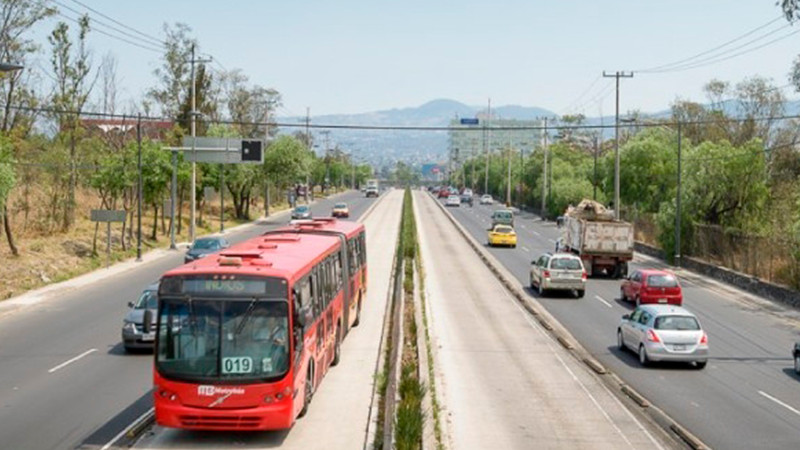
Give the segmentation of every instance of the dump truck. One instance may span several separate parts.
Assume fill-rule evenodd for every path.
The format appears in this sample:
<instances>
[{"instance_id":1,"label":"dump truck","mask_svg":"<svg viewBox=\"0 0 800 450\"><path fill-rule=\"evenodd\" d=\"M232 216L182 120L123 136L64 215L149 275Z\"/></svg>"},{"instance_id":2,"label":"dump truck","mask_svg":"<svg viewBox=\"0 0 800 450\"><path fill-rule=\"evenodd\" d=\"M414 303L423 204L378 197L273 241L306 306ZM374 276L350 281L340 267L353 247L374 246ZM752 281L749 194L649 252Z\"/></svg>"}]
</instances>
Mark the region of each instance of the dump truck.
<instances>
[{"instance_id":1,"label":"dump truck","mask_svg":"<svg viewBox=\"0 0 800 450\"><path fill-rule=\"evenodd\" d=\"M584 200L576 207L568 209L563 218L564 231L560 244L560 250L570 252L579 256L582 260L586 271L589 276L596 276L604 273L615 278L622 278L628 275L628 262L633 259L634 247L634 232L632 223L615 220L613 212L606 209L602 204L589 200Z\"/></svg>"},{"instance_id":2,"label":"dump truck","mask_svg":"<svg viewBox=\"0 0 800 450\"><path fill-rule=\"evenodd\" d=\"M365 197L379 197L379 187L377 179L368 179L366 185Z\"/></svg>"}]
</instances>

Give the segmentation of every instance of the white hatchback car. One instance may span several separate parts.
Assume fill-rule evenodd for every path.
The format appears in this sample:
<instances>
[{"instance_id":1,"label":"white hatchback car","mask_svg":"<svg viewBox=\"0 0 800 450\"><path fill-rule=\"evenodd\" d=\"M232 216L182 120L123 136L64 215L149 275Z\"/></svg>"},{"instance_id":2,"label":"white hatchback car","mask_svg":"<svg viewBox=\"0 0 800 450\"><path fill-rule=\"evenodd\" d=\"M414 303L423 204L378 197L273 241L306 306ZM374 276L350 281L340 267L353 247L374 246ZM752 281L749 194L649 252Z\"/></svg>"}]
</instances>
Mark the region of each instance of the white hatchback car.
<instances>
[{"instance_id":1,"label":"white hatchback car","mask_svg":"<svg viewBox=\"0 0 800 450\"><path fill-rule=\"evenodd\" d=\"M619 349L629 348L637 353L641 364L646 366L652 361L679 361L693 363L697 369L702 369L706 366L709 352L708 337L694 314L682 307L672 305L652 304L645 304L634 309L632 313L623 316L617 331L617 342Z\"/></svg>"},{"instance_id":2,"label":"white hatchback car","mask_svg":"<svg viewBox=\"0 0 800 450\"><path fill-rule=\"evenodd\" d=\"M493 198L488 194L484 194L480 199L480 204L483 205L492 205L493 203Z\"/></svg>"}]
</instances>

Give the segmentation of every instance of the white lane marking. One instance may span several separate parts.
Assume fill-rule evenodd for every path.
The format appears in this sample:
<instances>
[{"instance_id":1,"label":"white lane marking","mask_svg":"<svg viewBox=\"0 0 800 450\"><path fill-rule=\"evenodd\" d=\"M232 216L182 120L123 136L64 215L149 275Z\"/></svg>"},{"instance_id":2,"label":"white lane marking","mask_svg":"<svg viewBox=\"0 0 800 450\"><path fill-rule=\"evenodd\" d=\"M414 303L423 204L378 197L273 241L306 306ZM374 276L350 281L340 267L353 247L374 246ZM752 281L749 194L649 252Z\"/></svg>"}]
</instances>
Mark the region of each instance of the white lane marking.
<instances>
[{"instance_id":1,"label":"white lane marking","mask_svg":"<svg viewBox=\"0 0 800 450\"><path fill-rule=\"evenodd\" d=\"M92 353L97 351L96 347L89 350L71 359L48 370L48 373L52 373L78 360Z\"/></svg>"},{"instance_id":2,"label":"white lane marking","mask_svg":"<svg viewBox=\"0 0 800 450\"><path fill-rule=\"evenodd\" d=\"M538 236L540 236L542 235L538 232L534 230L532 230L532 233Z\"/></svg>"},{"instance_id":3,"label":"white lane marking","mask_svg":"<svg viewBox=\"0 0 800 450\"><path fill-rule=\"evenodd\" d=\"M123 435L127 434L133 427L139 423L148 415L154 413L154 407L151 408L135 420L119 433L115 437L101 448L100 450L108 450L111 446L115 442L120 439Z\"/></svg>"},{"instance_id":4,"label":"white lane marking","mask_svg":"<svg viewBox=\"0 0 800 450\"><path fill-rule=\"evenodd\" d=\"M530 252L530 250L526 247L525 246L521 246L522 249L526 252Z\"/></svg>"},{"instance_id":5,"label":"white lane marking","mask_svg":"<svg viewBox=\"0 0 800 450\"><path fill-rule=\"evenodd\" d=\"M524 225L521 225L522 228L528 228Z\"/></svg>"},{"instance_id":6,"label":"white lane marking","mask_svg":"<svg viewBox=\"0 0 800 450\"><path fill-rule=\"evenodd\" d=\"M547 239L552 243L554 243L557 242L553 239Z\"/></svg>"},{"instance_id":7,"label":"white lane marking","mask_svg":"<svg viewBox=\"0 0 800 450\"><path fill-rule=\"evenodd\" d=\"M784 407L797 415L800 415L800 411L791 406L776 398L762 391L758 391L759 394L776 403Z\"/></svg>"},{"instance_id":8,"label":"white lane marking","mask_svg":"<svg viewBox=\"0 0 800 450\"><path fill-rule=\"evenodd\" d=\"M597 295L595 295L595 299L603 303L610 308L612 308L612 305L601 297Z\"/></svg>"}]
</instances>

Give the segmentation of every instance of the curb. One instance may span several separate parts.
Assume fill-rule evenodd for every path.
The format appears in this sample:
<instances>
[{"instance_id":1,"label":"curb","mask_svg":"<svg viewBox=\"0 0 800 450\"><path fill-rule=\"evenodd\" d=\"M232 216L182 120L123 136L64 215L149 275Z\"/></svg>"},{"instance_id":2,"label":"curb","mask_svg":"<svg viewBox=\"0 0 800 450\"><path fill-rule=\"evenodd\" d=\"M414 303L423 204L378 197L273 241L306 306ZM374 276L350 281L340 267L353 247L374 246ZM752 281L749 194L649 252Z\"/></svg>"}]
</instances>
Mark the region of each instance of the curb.
<instances>
[{"instance_id":1,"label":"curb","mask_svg":"<svg viewBox=\"0 0 800 450\"><path fill-rule=\"evenodd\" d=\"M591 353L575 340L571 333L534 298L530 296L516 280L494 256L481 246L478 242L455 218L438 200L428 193L433 202L443 211L448 219L465 239L473 250L514 298L530 313L537 318L539 324L575 357L597 374L599 380L610 389L612 393L630 398L639 407L638 411L652 423L656 425L665 432L665 436L678 443L688 445L694 449L711 449L706 444L657 407L650 402L643 396L628 386L618 375L609 371L593 358ZM566 347L573 342L577 342L573 347Z\"/></svg>"}]
</instances>

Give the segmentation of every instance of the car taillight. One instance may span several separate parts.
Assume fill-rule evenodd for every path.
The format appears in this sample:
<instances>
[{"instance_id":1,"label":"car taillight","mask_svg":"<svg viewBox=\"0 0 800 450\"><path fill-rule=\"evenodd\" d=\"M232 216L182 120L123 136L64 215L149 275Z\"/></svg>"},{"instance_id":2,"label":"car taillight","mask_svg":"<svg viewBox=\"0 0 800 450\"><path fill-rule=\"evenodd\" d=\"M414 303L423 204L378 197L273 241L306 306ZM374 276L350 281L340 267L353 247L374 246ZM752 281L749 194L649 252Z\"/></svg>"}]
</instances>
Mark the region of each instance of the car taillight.
<instances>
[{"instance_id":1,"label":"car taillight","mask_svg":"<svg viewBox=\"0 0 800 450\"><path fill-rule=\"evenodd\" d=\"M651 342L660 343L660 339L653 329L648 329L647 336L647 340Z\"/></svg>"},{"instance_id":2,"label":"car taillight","mask_svg":"<svg viewBox=\"0 0 800 450\"><path fill-rule=\"evenodd\" d=\"M702 345L707 345L708 343L708 338L706 333L704 332L703 331L699 344Z\"/></svg>"},{"instance_id":3,"label":"car taillight","mask_svg":"<svg viewBox=\"0 0 800 450\"><path fill-rule=\"evenodd\" d=\"M550 272L548 270L544 270L546 271L543 271L543 277L548 278L550 278Z\"/></svg>"},{"instance_id":4,"label":"car taillight","mask_svg":"<svg viewBox=\"0 0 800 450\"><path fill-rule=\"evenodd\" d=\"M586 271L583 271L581 277L583 281L586 281L588 277L588 275Z\"/></svg>"}]
</instances>

